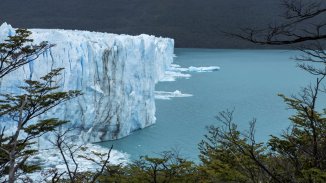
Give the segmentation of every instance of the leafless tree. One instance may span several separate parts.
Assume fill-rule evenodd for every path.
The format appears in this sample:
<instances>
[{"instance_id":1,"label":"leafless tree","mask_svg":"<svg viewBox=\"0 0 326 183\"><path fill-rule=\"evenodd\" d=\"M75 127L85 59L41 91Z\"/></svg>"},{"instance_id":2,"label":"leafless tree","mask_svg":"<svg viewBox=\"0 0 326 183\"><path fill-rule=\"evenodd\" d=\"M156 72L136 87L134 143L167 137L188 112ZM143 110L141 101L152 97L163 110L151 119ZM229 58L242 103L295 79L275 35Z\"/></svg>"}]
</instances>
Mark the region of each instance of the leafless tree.
<instances>
[{"instance_id":1,"label":"leafless tree","mask_svg":"<svg viewBox=\"0 0 326 183\"><path fill-rule=\"evenodd\" d=\"M267 146L256 142L254 136L254 129L255 119L251 124L249 132L245 134L238 131L233 120L233 112L226 111L219 114L218 120L224 124L224 128L218 127L210 127L210 136L206 136L207 139L201 143L202 158L205 162L205 159L217 156L213 153L220 153L220 155L230 149L238 153L234 158L240 157L242 158L234 168L252 182L325 182L324 174L326 170L326 144L325 146L326 138L325 111L318 111L319 96L326 92L323 82L325 81L326 71L326 1L306 0L283 0L282 5L285 9L282 22L275 24L270 24L268 27L259 29L247 28L242 29L238 33L226 33L234 38L239 38L256 44L267 45L288 45L301 51L302 55L296 56L295 60L299 61L298 66L302 69L317 77L315 82L303 88L299 94L288 97L280 95L284 101L296 114L289 118L292 124L280 137L272 136L268 142ZM230 162L225 162L218 157L216 158L231 166ZM251 172L246 161L250 162ZM252 166L257 169L252 170Z\"/></svg>"},{"instance_id":2,"label":"leafless tree","mask_svg":"<svg viewBox=\"0 0 326 183\"><path fill-rule=\"evenodd\" d=\"M0 125L0 177L8 176L8 182L13 183L20 177L20 172L33 171L36 167L26 163L29 158L38 151L32 147L35 139L67 122L54 118L37 120L37 118L51 109L66 101L81 95L80 91L69 91L65 92L59 91L59 85L55 82L55 78L59 75L63 69L59 68L53 70L44 76L38 81L32 80L25 80L24 84L19 87L23 94L3 93L0 94L0 116L3 123ZM5 79L5 76L23 66L37 59L42 54L54 45L43 42L39 44L32 44L33 40L29 38L31 32L25 29L17 29L15 35L9 36L7 40L0 44L0 80ZM6 125L13 126L13 134L6 133Z\"/></svg>"},{"instance_id":3,"label":"leafless tree","mask_svg":"<svg viewBox=\"0 0 326 183\"><path fill-rule=\"evenodd\" d=\"M278 23L269 24L266 28L254 29L249 27L241 28L239 32L233 33L225 33L233 38L237 38L257 44L264 45L273 45L278 46L283 45L287 45L295 49L301 50L303 54L294 58L300 62L298 66L312 74L320 76L326 75L326 1L322 0L281 0L281 7L284 8L284 13Z\"/></svg>"},{"instance_id":4,"label":"leafless tree","mask_svg":"<svg viewBox=\"0 0 326 183\"><path fill-rule=\"evenodd\" d=\"M67 170L63 172L53 171L52 174L51 179L53 183L61 181L65 179L65 176L69 176L68 177L69 182L73 183L81 181L91 183L95 183L108 167L111 153L113 146L108 150L108 153L103 153L93 152L91 157L86 156L81 153L76 153L86 151L86 147L83 145L79 145L73 144L69 135L71 129L67 129L62 132L59 130L55 130L55 138L51 142L57 150L59 150L62 159ZM81 158L86 161L90 161L95 165L99 167L95 172L81 172L79 163L76 158Z\"/></svg>"},{"instance_id":5,"label":"leafless tree","mask_svg":"<svg viewBox=\"0 0 326 183\"><path fill-rule=\"evenodd\" d=\"M26 80L27 86L19 87L27 93L20 95L6 94L2 95L0 102L0 116L8 119L7 123L16 124L13 135L5 134L6 124L2 128L0 136L0 153L2 159L0 173L4 176L4 171L8 169L9 182L14 182L18 176L18 171L27 167L26 162L36 151L32 146L35 139L40 137L46 133L67 122L55 118L36 120L36 118L62 103L80 95L80 91L57 92L58 86L52 85L54 77L59 76L61 69L55 69L42 78L43 82L28 80ZM37 121L35 123L31 123L32 119Z\"/></svg>"},{"instance_id":6,"label":"leafless tree","mask_svg":"<svg viewBox=\"0 0 326 183\"><path fill-rule=\"evenodd\" d=\"M308 41L324 41L326 38L326 4L324 1L308 0L282 0L281 6L285 8L285 13L281 16L283 19L282 23L274 24L270 24L268 27L259 29L247 28L242 28L240 33L227 33L230 35L253 43L265 45L288 45L298 43L302 43Z\"/></svg>"}]
</instances>

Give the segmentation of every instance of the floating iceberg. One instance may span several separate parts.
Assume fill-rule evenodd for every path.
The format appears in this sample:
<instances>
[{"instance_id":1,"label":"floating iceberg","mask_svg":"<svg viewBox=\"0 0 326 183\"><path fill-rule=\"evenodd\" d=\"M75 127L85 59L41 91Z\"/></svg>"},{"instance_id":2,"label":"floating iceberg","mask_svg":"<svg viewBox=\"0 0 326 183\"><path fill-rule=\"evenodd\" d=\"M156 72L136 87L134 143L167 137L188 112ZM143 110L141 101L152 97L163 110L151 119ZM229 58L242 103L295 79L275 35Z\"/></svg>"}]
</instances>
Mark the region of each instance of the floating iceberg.
<instances>
[{"instance_id":1,"label":"floating iceberg","mask_svg":"<svg viewBox=\"0 0 326 183\"><path fill-rule=\"evenodd\" d=\"M133 131L144 128L155 123L155 99L169 99L173 97L189 97L191 94L183 94L177 90L173 92L154 91L157 81L173 81L177 78L188 78L192 76L188 72L208 72L220 70L218 66L202 67L193 67L183 68L176 64L172 64L174 56L174 39L157 37L146 35L133 36L84 31L51 29L31 29L32 33L31 37L35 43L46 41L56 45L36 60L5 77L1 82L0 93L17 92L17 86L21 85L23 79L37 79L49 72L52 68L64 67L65 69L59 80L62 90L81 90L84 95L55 108L46 114L45 117L61 117L70 121L70 125L76 130L75 134L79 136L84 142L96 142L121 138L128 135ZM8 36L15 34L15 30L9 25L5 23L0 26L0 43Z\"/></svg>"},{"instance_id":2,"label":"floating iceberg","mask_svg":"<svg viewBox=\"0 0 326 183\"><path fill-rule=\"evenodd\" d=\"M170 98L181 97L190 97L194 95L190 94L185 94L178 90L176 90L173 92L159 91L155 91L155 99L168 100L172 99Z\"/></svg>"},{"instance_id":3,"label":"floating iceberg","mask_svg":"<svg viewBox=\"0 0 326 183\"><path fill-rule=\"evenodd\" d=\"M84 31L49 29L31 29L32 35L31 37L36 44L44 40L56 45L33 62L12 73L4 78L1 82L1 93L10 92L17 92L17 86L21 85L22 79L37 79L44 75L52 69L61 67L66 68L59 79L59 84L63 90L81 90L84 95L57 107L46 114L45 117L60 117L70 121L69 125L75 129L75 133L85 142L96 142L117 139L129 135L132 131L146 127L155 123L155 98L154 89L157 82L165 79L165 71L169 70L170 65L173 61L174 53L174 39L157 37L146 35L133 36ZM15 30L9 25L5 23L0 26L0 41L3 41L9 35L15 34Z\"/></svg>"},{"instance_id":4,"label":"floating iceberg","mask_svg":"<svg viewBox=\"0 0 326 183\"><path fill-rule=\"evenodd\" d=\"M216 66L202 67L195 67L191 66L187 69L191 72L211 72L220 70L220 67Z\"/></svg>"},{"instance_id":5,"label":"floating iceberg","mask_svg":"<svg viewBox=\"0 0 326 183\"><path fill-rule=\"evenodd\" d=\"M188 79L192 76L188 73L191 72L208 72L219 71L221 67L215 66L201 67L197 67L191 66L187 68L182 67L179 65L175 64L171 64L167 71L165 72L165 76L159 81L174 81L178 78L184 78Z\"/></svg>"},{"instance_id":6,"label":"floating iceberg","mask_svg":"<svg viewBox=\"0 0 326 183\"><path fill-rule=\"evenodd\" d=\"M220 69L220 67L216 66L201 67L197 67L191 66L187 68L183 68L180 66L176 64L171 64L170 70L178 72L208 72L219 71Z\"/></svg>"},{"instance_id":7,"label":"floating iceberg","mask_svg":"<svg viewBox=\"0 0 326 183\"><path fill-rule=\"evenodd\" d=\"M70 121L69 126L74 128L73 134L82 140L75 143L78 144L85 143L89 150L105 153L109 150L86 142L96 142L121 138L128 135L133 131L144 128L155 123L155 99L163 99L168 100L174 97L190 97L192 94L185 94L177 90L173 92L159 91L154 91L156 83L160 81L173 81L177 78L189 78L191 74L183 72L207 72L219 70L219 67L196 67L182 68L178 65L172 64L174 56L174 39L157 37L146 35L133 36L84 31L49 29L31 29L33 39L35 44L45 41L56 45L42 55L36 60L8 75L0 80L0 93L19 93L18 86L22 85L23 79L38 79L52 69L61 67L66 68L58 80L62 90L81 90L84 95L63 104L51 110L42 117L58 117ZM64 171L63 163L57 150L46 148L41 148L38 155L34 156L30 161L39 164L46 170L50 168L56 168L60 171ZM126 163L129 158L127 154L112 150L112 156L110 163L115 164ZM0 26L0 42L4 41L8 36L15 34L15 30L9 25L5 23ZM76 158L81 167L80 171L94 171L99 168L90 162L86 162L80 158ZM30 176L37 181L42 175L40 171ZM7 123L6 133L11 133L10 128ZM91 156L91 151L79 152ZM5 120L0 118L0 125ZM50 137L44 137L41 141Z\"/></svg>"}]
</instances>

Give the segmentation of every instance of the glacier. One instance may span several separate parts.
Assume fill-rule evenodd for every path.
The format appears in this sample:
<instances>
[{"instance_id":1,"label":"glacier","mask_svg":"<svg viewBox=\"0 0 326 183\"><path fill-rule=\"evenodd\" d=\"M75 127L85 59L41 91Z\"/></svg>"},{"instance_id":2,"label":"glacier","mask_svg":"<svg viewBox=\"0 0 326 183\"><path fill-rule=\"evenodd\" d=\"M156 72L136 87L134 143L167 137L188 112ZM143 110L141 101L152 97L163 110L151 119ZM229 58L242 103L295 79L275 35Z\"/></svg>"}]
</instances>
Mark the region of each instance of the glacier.
<instances>
[{"instance_id":1,"label":"glacier","mask_svg":"<svg viewBox=\"0 0 326 183\"><path fill-rule=\"evenodd\" d=\"M75 30L45 29L29 29L32 33L31 37L36 45L44 40L56 45L43 54L36 60L24 66L0 79L0 93L18 93L23 92L17 87L23 85L23 79L30 79L37 80L54 68L65 68L62 74L57 81L62 90L81 90L83 95L52 109L41 117L57 117L70 121L65 128L74 129L70 134L75 145L87 147L86 151L76 151L78 155L92 156L92 152L107 153L108 149L93 143L122 138L134 131L155 124L155 99L166 100L177 97L191 97L193 94L185 94L178 90L172 92L162 91L155 91L155 84L160 81L174 81L178 78L191 78L190 72L208 72L220 70L218 66L184 68L173 63L174 56L174 39L158 37L143 34L138 36L123 35ZM54 168L61 172L65 171L59 151L49 143L51 139L51 134L40 137L37 141L39 152L27 162L33 164L40 164L45 172ZM129 162L129 155L113 149L110 164L125 164ZM0 43L4 41L7 37L15 34L15 30L10 24L4 23L0 27ZM99 168L97 164L85 161L81 158L76 158L81 168L79 171L95 171ZM5 124L6 128L5 133L11 134L15 129L14 123L4 123L5 119L0 118L0 127ZM29 175L34 181L43 178L43 171L38 171ZM73 160L68 160L71 165ZM0 181L5 179L0 177Z\"/></svg>"},{"instance_id":2,"label":"glacier","mask_svg":"<svg viewBox=\"0 0 326 183\"><path fill-rule=\"evenodd\" d=\"M1 82L1 93L8 92L17 92L17 86L21 85L23 79L38 79L54 68L65 68L58 81L63 90L81 90L84 95L63 104L53 109L44 116L49 117L60 117L70 121L69 125L75 129L75 132L83 142L97 142L118 139L126 136L136 130L144 128L155 123L155 84L159 81L166 79L166 71L168 71L173 61L174 53L174 40L169 38L156 37L143 34L138 36L120 35L105 33L71 30L49 29L29 29L32 33L31 37L35 44L45 41L55 45L36 60L3 78ZM15 34L15 30L9 24L3 23L0 27L0 43L8 36Z\"/></svg>"}]
</instances>

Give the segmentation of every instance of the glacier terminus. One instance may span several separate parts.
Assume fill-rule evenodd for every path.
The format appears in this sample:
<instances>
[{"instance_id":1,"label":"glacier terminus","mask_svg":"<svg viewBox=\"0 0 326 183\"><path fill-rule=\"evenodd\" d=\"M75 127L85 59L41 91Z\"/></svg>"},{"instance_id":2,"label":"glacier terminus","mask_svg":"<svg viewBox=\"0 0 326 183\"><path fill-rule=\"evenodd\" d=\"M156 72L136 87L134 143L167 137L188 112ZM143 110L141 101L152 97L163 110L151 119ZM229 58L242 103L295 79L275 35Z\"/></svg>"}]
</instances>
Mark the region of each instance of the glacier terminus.
<instances>
[{"instance_id":1,"label":"glacier terminus","mask_svg":"<svg viewBox=\"0 0 326 183\"><path fill-rule=\"evenodd\" d=\"M34 61L11 73L0 81L1 86L0 93L20 93L18 86L22 85L24 79L38 80L52 69L59 68L65 68L58 80L61 90L81 90L83 95L58 106L41 117L54 117L70 121L65 128L75 129L73 133L83 142L98 142L117 139L127 136L133 131L147 127L155 123L155 99L167 100L174 97L190 97L192 94L184 94L177 90L173 92L155 91L155 84L160 81L173 81L177 78L188 78L192 75L187 72L207 72L219 70L218 66L181 68L179 65L173 64L174 52L174 39L158 37L143 34L138 36L123 35L75 30L45 29L29 29L32 33L31 37L36 45L44 40L55 45ZM4 22L0 27L0 42L4 41L8 36L15 34L15 28ZM12 123L11 128L16 128Z\"/></svg>"},{"instance_id":2,"label":"glacier terminus","mask_svg":"<svg viewBox=\"0 0 326 183\"><path fill-rule=\"evenodd\" d=\"M17 86L22 85L23 79L32 79L36 80L47 73L54 68L66 68L58 81L63 90L81 90L83 95L52 110L45 116L63 118L70 121L69 126L73 127L82 140L86 142L97 142L107 140L114 140L125 136L138 129L144 128L155 123L155 102L154 97L155 84L162 79L173 61L174 53L174 39L162 38L146 35L133 36L83 31L65 30L29 29L32 33L31 37L35 44L45 41L56 45L42 55L36 60L5 77L1 83L1 92L19 92ZM7 36L15 34L15 30L9 25L5 23L0 26L0 41L3 41Z\"/></svg>"}]
</instances>

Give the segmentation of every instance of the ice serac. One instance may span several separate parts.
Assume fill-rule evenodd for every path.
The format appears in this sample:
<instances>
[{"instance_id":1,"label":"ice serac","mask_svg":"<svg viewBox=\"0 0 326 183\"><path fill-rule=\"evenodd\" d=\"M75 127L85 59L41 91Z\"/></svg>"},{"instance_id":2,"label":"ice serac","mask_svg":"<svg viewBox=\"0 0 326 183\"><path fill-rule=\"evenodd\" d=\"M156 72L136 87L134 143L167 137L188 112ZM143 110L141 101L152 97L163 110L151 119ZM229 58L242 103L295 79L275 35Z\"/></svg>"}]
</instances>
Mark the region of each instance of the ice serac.
<instances>
[{"instance_id":1,"label":"ice serac","mask_svg":"<svg viewBox=\"0 0 326 183\"><path fill-rule=\"evenodd\" d=\"M34 43L45 41L56 45L35 61L4 78L1 84L1 92L5 91L16 91L15 86L22 84L21 82L21 76L30 79L38 79L52 69L62 67L65 69L59 80L63 90L80 90L85 94L58 107L46 114L48 118L51 116L60 117L69 120L76 131L84 141L91 142L95 142L120 138L126 136L135 130L143 128L155 123L155 107L154 94L155 84L164 77L165 72L173 61L174 52L174 40L167 38L160 38L143 34L138 36L118 35L105 33L82 31L47 29L31 29ZM0 39L4 39L7 36L16 33L10 25L3 23L0 28Z\"/></svg>"}]
</instances>

